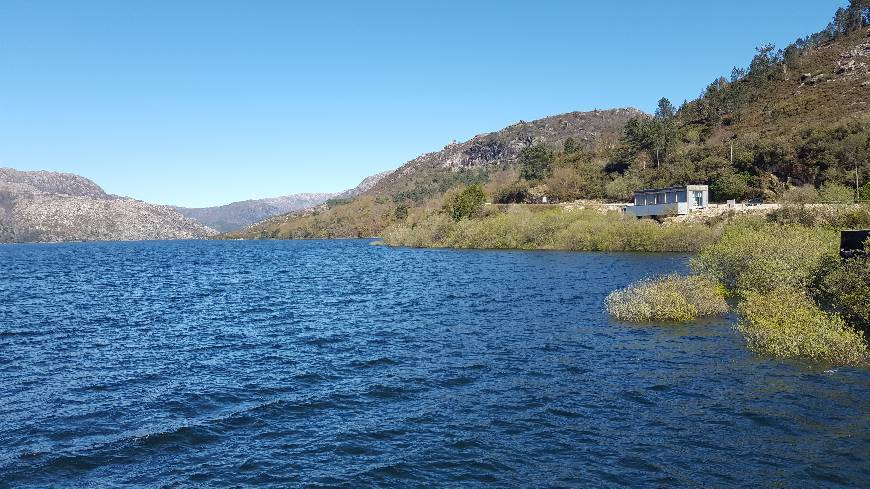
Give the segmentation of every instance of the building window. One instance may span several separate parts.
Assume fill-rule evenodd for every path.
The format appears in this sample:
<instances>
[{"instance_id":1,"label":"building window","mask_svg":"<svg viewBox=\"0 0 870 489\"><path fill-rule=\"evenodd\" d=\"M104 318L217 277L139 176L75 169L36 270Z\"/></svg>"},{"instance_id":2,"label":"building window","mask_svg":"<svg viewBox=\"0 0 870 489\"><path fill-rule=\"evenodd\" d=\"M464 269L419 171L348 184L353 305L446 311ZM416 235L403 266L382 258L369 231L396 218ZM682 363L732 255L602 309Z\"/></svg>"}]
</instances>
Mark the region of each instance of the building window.
<instances>
[{"instance_id":1,"label":"building window","mask_svg":"<svg viewBox=\"0 0 870 489\"><path fill-rule=\"evenodd\" d=\"M693 191L693 194L694 206L698 207L702 207L704 206L703 197L703 192L701 191Z\"/></svg>"}]
</instances>

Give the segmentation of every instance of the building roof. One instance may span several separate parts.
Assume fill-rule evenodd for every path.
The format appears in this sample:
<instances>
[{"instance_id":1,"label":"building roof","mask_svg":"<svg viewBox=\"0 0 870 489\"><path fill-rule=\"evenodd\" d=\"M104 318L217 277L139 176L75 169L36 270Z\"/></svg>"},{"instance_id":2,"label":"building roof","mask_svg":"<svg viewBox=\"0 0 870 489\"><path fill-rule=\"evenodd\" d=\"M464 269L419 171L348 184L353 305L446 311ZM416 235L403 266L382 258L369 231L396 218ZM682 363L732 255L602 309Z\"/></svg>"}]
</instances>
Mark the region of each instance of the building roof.
<instances>
[{"instance_id":1,"label":"building roof","mask_svg":"<svg viewBox=\"0 0 870 489\"><path fill-rule=\"evenodd\" d=\"M656 193L672 191L683 190L708 190L708 185L685 185L683 186L676 186L660 188L649 189L635 190L634 193Z\"/></svg>"}]
</instances>

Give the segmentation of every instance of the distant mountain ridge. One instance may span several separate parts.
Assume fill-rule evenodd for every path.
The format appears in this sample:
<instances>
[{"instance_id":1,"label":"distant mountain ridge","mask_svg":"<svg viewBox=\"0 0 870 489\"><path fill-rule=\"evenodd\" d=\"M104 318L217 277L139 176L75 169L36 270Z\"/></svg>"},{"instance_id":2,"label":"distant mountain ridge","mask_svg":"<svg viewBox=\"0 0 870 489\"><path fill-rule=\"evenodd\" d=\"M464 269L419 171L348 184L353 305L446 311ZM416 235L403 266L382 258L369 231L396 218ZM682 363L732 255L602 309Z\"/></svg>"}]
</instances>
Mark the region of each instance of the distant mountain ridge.
<instances>
[{"instance_id":1,"label":"distant mountain ridge","mask_svg":"<svg viewBox=\"0 0 870 489\"><path fill-rule=\"evenodd\" d=\"M242 229L255 223L277 216L313 208L318 206L331 199L349 199L357 196L371 188L392 171L385 171L365 178L360 184L353 188L339 193L302 193L272 198L256 199L241 201L219 206L199 208L172 207L186 217L190 218L221 232L228 232Z\"/></svg>"},{"instance_id":2,"label":"distant mountain ridge","mask_svg":"<svg viewBox=\"0 0 870 489\"><path fill-rule=\"evenodd\" d=\"M273 216L307 208L320 204L338 195L337 193L303 193L272 198L256 199L241 201L219 206L199 208L172 207L186 217L193 219L218 231L225 232L243 228L253 223Z\"/></svg>"},{"instance_id":3,"label":"distant mountain ridge","mask_svg":"<svg viewBox=\"0 0 870 489\"><path fill-rule=\"evenodd\" d=\"M0 242L45 242L179 239L201 239L217 234L214 230L181 215L168 206L160 206L133 199L108 194L93 181L75 174L41 171L20 171L9 168L0 168Z\"/></svg>"}]
</instances>

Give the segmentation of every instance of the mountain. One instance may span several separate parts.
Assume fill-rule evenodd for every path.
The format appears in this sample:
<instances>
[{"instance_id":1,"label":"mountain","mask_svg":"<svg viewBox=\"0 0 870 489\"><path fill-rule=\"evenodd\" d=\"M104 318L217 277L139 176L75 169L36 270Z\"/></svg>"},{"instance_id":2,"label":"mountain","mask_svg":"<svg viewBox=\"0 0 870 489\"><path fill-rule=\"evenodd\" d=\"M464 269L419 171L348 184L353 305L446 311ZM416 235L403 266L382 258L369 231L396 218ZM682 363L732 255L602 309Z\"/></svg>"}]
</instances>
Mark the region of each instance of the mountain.
<instances>
[{"instance_id":1,"label":"mountain","mask_svg":"<svg viewBox=\"0 0 870 489\"><path fill-rule=\"evenodd\" d=\"M537 144L542 144L551 149L561 148L566 140L571 138L582 148L589 150L612 147L618 142L626 122L632 118L646 116L643 112L633 108L619 108L615 109L565 113L529 122L520 121L496 132L477 135L467 142L449 144L440 151L425 154L406 163L373 186L369 194L383 196L396 196L401 199L421 200L444 191L468 177L472 180L480 180L479 176L515 164L522 149Z\"/></svg>"},{"instance_id":2,"label":"mountain","mask_svg":"<svg viewBox=\"0 0 870 489\"><path fill-rule=\"evenodd\" d=\"M386 177L394 172L394 170L389 170L366 177L360 184L353 188L345 191L337 195L337 198L343 199L352 198L362 194L368 191Z\"/></svg>"},{"instance_id":3,"label":"mountain","mask_svg":"<svg viewBox=\"0 0 870 489\"><path fill-rule=\"evenodd\" d=\"M465 142L449 144L439 151L424 154L406 163L397 169L370 177L354 190L353 198L349 202L344 199L306 210L274 217L255 224L243 230L227 234L226 238L325 238L375 236L396 219L398 207L405 205L420 205L455 186L467 183L485 183L516 165L518 157L523 148L540 144L552 149L560 148L570 138L581 147L591 151L616 146L626 122L635 117L647 117L642 111L630 108L566 113L528 122L520 121L498 131L479 135Z\"/></svg>"},{"instance_id":4,"label":"mountain","mask_svg":"<svg viewBox=\"0 0 870 489\"><path fill-rule=\"evenodd\" d=\"M199 239L214 235L215 231L181 215L170 207L149 204L138 200L106 194L99 186L90 180L74 174L40 171L19 171L9 168L0 168L0 242L41 242L175 239Z\"/></svg>"},{"instance_id":5,"label":"mountain","mask_svg":"<svg viewBox=\"0 0 870 489\"><path fill-rule=\"evenodd\" d=\"M186 217L193 219L220 232L228 232L242 229L253 224L275 216L282 215L315 207L329 200L344 200L353 198L369 190L383 178L392 172L386 171L365 178L360 184L353 188L339 193L304 193L272 198L259 199L236 202L220 206L199 208L172 207Z\"/></svg>"},{"instance_id":6,"label":"mountain","mask_svg":"<svg viewBox=\"0 0 870 489\"><path fill-rule=\"evenodd\" d=\"M303 193L279 197L241 201L219 206L198 208L172 207L184 216L195 220L220 232L226 232L240 229L273 216L303 209L318 205L340 194L332 193Z\"/></svg>"}]
</instances>

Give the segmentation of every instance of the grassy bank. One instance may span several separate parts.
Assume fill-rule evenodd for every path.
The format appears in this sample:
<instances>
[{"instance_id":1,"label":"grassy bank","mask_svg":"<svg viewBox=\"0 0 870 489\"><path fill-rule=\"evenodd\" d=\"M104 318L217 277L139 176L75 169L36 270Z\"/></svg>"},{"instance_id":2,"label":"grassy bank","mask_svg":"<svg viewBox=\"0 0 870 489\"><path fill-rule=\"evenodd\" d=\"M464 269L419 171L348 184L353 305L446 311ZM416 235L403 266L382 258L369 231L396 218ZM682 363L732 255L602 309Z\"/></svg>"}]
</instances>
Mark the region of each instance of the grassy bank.
<instances>
[{"instance_id":1,"label":"grassy bank","mask_svg":"<svg viewBox=\"0 0 870 489\"><path fill-rule=\"evenodd\" d=\"M604 213L592 210L564 210L560 208L550 208L537 212L525 207L512 207L505 210L490 208L477 218L456 220L445 213L434 213L413 221L391 227L384 234L383 239L386 244L393 246L495 249L536 249L594 251L690 252L699 250L718 239L722 226L678 223L663 225L649 219L640 220L614 212Z\"/></svg>"},{"instance_id":2,"label":"grassy bank","mask_svg":"<svg viewBox=\"0 0 870 489\"><path fill-rule=\"evenodd\" d=\"M383 242L392 246L498 249L537 249L594 251L697 252L690 264L695 274L689 277L669 276L647 279L611 294L605 303L609 313L620 320L638 322L687 322L703 316L720 315L727 312L726 295L736 300L739 320L735 327L744 337L749 348L761 354L779 358L800 358L833 365L856 365L868 361L866 334L870 327L870 258L857 258L844 262L838 257L839 229L850 227L870 227L870 210L866 205L825 208L787 206L766 216L725 216L703 223L659 223L653 220L628 217L615 212L520 206L501 208L490 206L474 211L457 212L456 207L412 217L386 230Z\"/></svg>"},{"instance_id":3,"label":"grassy bank","mask_svg":"<svg viewBox=\"0 0 870 489\"><path fill-rule=\"evenodd\" d=\"M770 221L754 220L739 220L729 223L718 240L704 247L690 263L698 277L721 286L737 301L738 322L735 327L744 337L749 348L761 354L777 358L798 358L830 365L860 365L868 361L866 334L870 327L870 257L860 257L842 261L838 255L839 232L829 222L814 226L804 226L793 222L779 223L774 218ZM646 279L608 297L608 309L614 317L625 321L646 322L658 320L687 321L694 319L693 315L685 313L688 304L695 302L702 287L673 287L674 277Z\"/></svg>"}]
</instances>

